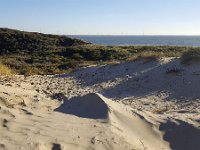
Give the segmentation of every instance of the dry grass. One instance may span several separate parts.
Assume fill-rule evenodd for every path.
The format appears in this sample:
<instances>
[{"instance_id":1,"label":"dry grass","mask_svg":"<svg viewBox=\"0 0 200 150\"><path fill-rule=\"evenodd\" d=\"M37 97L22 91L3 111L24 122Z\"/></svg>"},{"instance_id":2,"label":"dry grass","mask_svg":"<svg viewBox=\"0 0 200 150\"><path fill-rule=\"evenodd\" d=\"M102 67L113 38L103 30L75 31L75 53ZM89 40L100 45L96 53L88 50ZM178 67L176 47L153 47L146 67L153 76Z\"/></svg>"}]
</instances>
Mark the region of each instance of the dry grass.
<instances>
[{"instance_id":1,"label":"dry grass","mask_svg":"<svg viewBox=\"0 0 200 150\"><path fill-rule=\"evenodd\" d=\"M149 51L148 52L146 51L144 52L142 52L133 56L132 55L129 59L128 57L128 61L145 60L143 61L154 61L159 59L160 58L165 56L165 54L161 52L157 52Z\"/></svg>"},{"instance_id":2,"label":"dry grass","mask_svg":"<svg viewBox=\"0 0 200 150\"><path fill-rule=\"evenodd\" d=\"M14 73L14 71L13 71L8 67L2 64L0 64L0 75L13 75Z\"/></svg>"},{"instance_id":3,"label":"dry grass","mask_svg":"<svg viewBox=\"0 0 200 150\"><path fill-rule=\"evenodd\" d=\"M167 107L163 107L165 108L157 108L153 110L153 113L160 114L162 114L168 111L170 109Z\"/></svg>"}]
</instances>

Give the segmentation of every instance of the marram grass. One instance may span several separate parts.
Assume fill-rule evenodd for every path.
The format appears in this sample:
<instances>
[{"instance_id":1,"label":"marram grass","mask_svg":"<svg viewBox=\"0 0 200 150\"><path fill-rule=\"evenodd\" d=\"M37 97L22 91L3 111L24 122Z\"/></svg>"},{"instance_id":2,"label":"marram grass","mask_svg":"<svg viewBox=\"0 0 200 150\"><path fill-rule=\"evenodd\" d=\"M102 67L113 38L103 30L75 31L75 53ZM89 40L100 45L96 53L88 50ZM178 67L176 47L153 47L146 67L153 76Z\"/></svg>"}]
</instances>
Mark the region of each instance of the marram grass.
<instances>
[{"instance_id":1,"label":"marram grass","mask_svg":"<svg viewBox=\"0 0 200 150\"><path fill-rule=\"evenodd\" d=\"M13 75L14 73L10 68L2 64L0 64L0 75Z\"/></svg>"}]
</instances>

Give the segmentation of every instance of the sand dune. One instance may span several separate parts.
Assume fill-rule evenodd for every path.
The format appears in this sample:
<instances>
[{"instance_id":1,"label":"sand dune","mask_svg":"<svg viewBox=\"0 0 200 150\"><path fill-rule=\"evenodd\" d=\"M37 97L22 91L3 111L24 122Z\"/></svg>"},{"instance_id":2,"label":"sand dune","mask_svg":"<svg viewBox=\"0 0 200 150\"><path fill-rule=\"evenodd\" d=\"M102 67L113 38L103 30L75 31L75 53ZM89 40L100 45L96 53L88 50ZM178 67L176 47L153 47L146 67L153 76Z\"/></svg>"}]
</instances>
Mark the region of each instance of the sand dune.
<instances>
[{"instance_id":1,"label":"sand dune","mask_svg":"<svg viewBox=\"0 0 200 150\"><path fill-rule=\"evenodd\" d=\"M6 77L1 77L0 84L0 149L15 150L15 149L30 150L61 150L74 150L78 149L83 150L93 149L102 150L107 149L114 150L148 150L168 150L172 149L177 150L185 150L189 149L196 150L200 150L200 109L199 90L198 86L200 82L199 75L200 68L198 65L186 66L181 65L178 59L163 59L158 61L152 61L148 62L142 61L130 62L112 65L102 66L95 66L81 69L73 73L53 76L34 76L26 77L22 76ZM173 72L173 68L179 69L179 72Z\"/></svg>"}]
</instances>

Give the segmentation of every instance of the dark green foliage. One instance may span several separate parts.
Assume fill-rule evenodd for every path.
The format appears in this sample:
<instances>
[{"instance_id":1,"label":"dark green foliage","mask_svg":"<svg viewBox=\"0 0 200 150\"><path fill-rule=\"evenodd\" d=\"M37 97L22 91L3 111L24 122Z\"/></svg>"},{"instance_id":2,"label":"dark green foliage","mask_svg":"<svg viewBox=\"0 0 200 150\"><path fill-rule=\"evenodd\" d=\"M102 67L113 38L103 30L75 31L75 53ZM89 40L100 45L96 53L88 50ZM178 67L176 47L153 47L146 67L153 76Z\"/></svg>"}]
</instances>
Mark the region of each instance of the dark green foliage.
<instances>
[{"instance_id":1,"label":"dark green foliage","mask_svg":"<svg viewBox=\"0 0 200 150\"><path fill-rule=\"evenodd\" d=\"M35 32L36 33L27 32L23 32L15 30L7 29L0 29L0 54L6 54L15 52L16 53L22 52L31 53L35 51L48 51L54 49L61 49L68 46L79 45L86 44L88 44L80 40L74 39L69 38L65 36L51 35L44 34Z\"/></svg>"}]
</instances>

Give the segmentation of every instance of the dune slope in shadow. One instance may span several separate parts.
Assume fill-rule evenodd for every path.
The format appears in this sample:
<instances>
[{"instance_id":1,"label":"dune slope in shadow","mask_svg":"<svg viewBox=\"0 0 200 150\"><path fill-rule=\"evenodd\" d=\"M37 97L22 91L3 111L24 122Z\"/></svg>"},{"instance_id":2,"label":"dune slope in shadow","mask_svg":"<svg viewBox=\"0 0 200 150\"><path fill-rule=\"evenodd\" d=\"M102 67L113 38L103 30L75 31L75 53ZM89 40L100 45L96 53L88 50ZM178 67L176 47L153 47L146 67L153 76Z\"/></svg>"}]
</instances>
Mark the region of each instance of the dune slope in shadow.
<instances>
[{"instance_id":1,"label":"dune slope in shadow","mask_svg":"<svg viewBox=\"0 0 200 150\"><path fill-rule=\"evenodd\" d=\"M180 120L176 121L171 121L169 120L165 123L161 124L160 129L160 130L165 132L164 136L164 140L169 142L171 149L176 150L190 150L188 149L195 150L199 150L200 148L200 129L197 128L186 122Z\"/></svg>"},{"instance_id":2,"label":"dune slope in shadow","mask_svg":"<svg viewBox=\"0 0 200 150\"><path fill-rule=\"evenodd\" d=\"M99 119L107 119L108 115L108 111L109 109L106 103L100 98L98 94L92 93L90 93L84 96L76 97L69 100L65 100L64 103L58 108L54 110L62 113L71 114L80 117L84 118Z\"/></svg>"}]
</instances>

